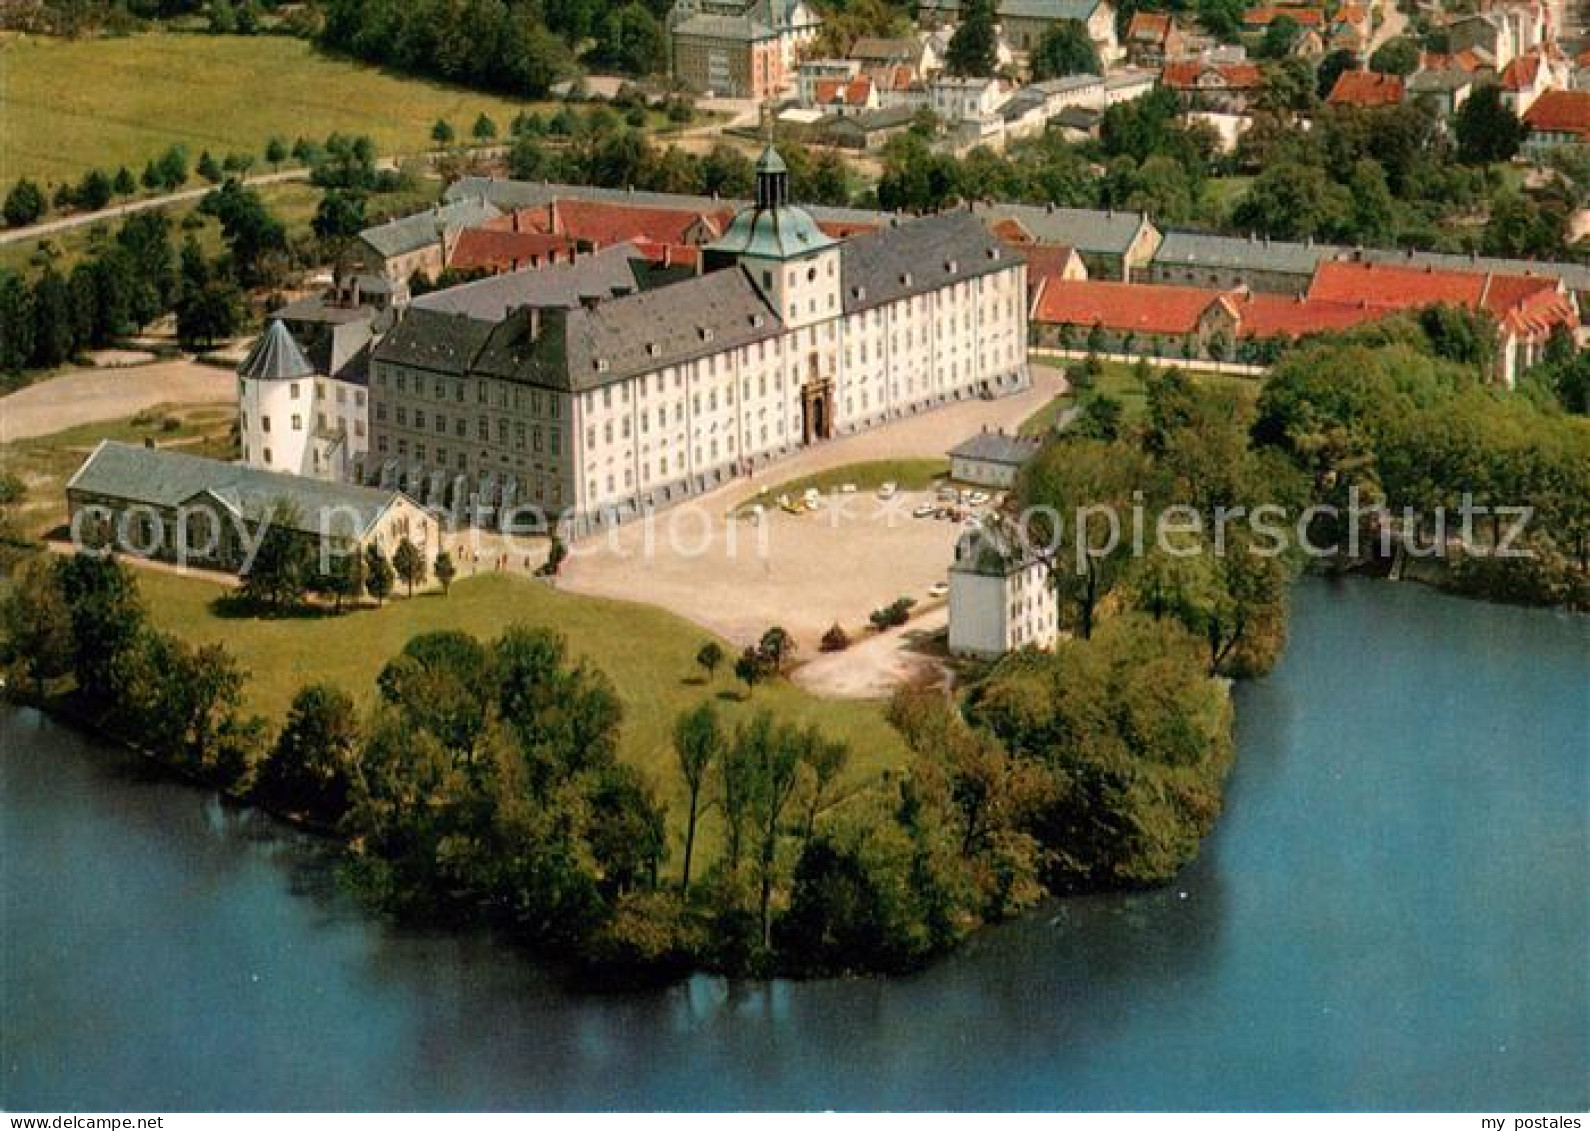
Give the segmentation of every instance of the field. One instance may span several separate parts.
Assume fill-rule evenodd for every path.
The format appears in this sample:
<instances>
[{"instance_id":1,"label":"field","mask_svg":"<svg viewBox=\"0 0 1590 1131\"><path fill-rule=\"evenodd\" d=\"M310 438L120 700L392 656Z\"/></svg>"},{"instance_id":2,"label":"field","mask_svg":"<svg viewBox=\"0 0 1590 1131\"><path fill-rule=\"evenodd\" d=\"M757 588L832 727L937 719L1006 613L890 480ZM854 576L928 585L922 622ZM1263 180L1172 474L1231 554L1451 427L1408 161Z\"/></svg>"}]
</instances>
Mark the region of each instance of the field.
<instances>
[{"instance_id":1,"label":"field","mask_svg":"<svg viewBox=\"0 0 1590 1131\"><path fill-rule=\"evenodd\" d=\"M1134 365L1115 361L1102 361L1103 373L1095 388L1096 393L1113 398L1121 403L1125 420L1133 424L1141 420L1147 409L1146 390L1137 376ZM1206 387L1231 389L1247 399L1256 398L1261 386L1260 379L1236 375L1194 370L1189 372L1195 382ZM1024 435L1038 435L1050 429L1059 414L1074 403L1074 398L1068 393L1055 398L1041 408L1020 425L1019 431ZM1080 361L1066 362L1067 368L1081 365Z\"/></svg>"},{"instance_id":2,"label":"field","mask_svg":"<svg viewBox=\"0 0 1590 1131\"><path fill-rule=\"evenodd\" d=\"M145 162L176 141L186 145L195 159L201 150L260 153L270 136L322 138L332 131L369 134L383 154L416 152L428 147L431 124L443 117L464 137L480 112L490 114L504 134L513 116L534 104L391 75L371 67L322 55L306 41L279 36L234 37L173 33L150 33L128 37L69 41L37 37L6 37L0 44L0 182L25 175L48 183L75 180L91 167L112 171L123 164L138 174Z\"/></svg>"},{"instance_id":3,"label":"field","mask_svg":"<svg viewBox=\"0 0 1590 1131\"><path fill-rule=\"evenodd\" d=\"M59 433L0 446L0 470L19 476L27 488L27 498L18 513L18 527L29 537L40 538L66 522L64 487L67 481L103 438L137 444L152 441L163 447L173 447L192 454L228 459L237 457L231 429L237 413L228 405L159 406L126 420L88 424Z\"/></svg>"},{"instance_id":4,"label":"field","mask_svg":"<svg viewBox=\"0 0 1590 1131\"><path fill-rule=\"evenodd\" d=\"M212 607L224 590L215 581L152 571L140 571L140 583L156 624L194 642L223 642L250 674L248 704L278 725L297 687L314 679L329 680L347 689L363 706L375 701L375 679L381 667L416 633L459 628L487 640L513 624L554 628L567 639L572 655L584 657L612 679L624 704L621 755L647 772L668 802L672 821L681 819L683 794L671 746L671 728L678 713L707 698L715 702L726 721L734 722L765 706L781 720L817 724L826 734L850 743L849 781L861 784L902 763L907 753L899 736L884 720L881 704L821 699L782 679L757 686L748 701L724 664L709 685L693 657L712 635L665 611L647 605L567 594L533 579L489 573L458 580L447 597L435 592L337 616L258 619L223 616Z\"/></svg>"},{"instance_id":5,"label":"field","mask_svg":"<svg viewBox=\"0 0 1590 1131\"><path fill-rule=\"evenodd\" d=\"M119 218L64 229L43 237L0 245L0 270L9 269L25 273L41 270L47 261L63 273L97 249L110 243L123 222ZM290 238L308 234L323 190L303 180L258 185L254 188L271 213L285 224ZM174 204L163 209L172 219L172 241L178 245L192 233L208 256L215 256L224 250L219 221L199 212L200 199ZM372 223L421 210L435 201L442 190L439 182L421 179L412 188L369 196L366 213Z\"/></svg>"}]
</instances>

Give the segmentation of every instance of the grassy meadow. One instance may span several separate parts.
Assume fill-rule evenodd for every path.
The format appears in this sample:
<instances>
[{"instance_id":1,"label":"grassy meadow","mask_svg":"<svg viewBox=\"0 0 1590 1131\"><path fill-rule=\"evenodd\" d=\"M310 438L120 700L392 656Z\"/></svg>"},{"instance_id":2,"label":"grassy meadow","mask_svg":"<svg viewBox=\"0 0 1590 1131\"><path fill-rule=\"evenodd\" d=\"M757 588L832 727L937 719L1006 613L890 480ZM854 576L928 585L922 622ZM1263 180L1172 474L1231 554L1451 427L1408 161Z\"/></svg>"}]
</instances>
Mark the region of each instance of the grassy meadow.
<instances>
[{"instance_id":1,"label":"grassy meadow","mask_svg":"<svg viewBox=\"0 0 1590 1131\"><path fill-rule=\"evenodd\" d=\"M758 685L748 698L724 663L709 684L693 658L713 634L657 607L564 593L541 581L503 573L463 574L445 597L438 590L345 613L265 619L229 616L215 604L226 591L218 581L140 569L139 582L155 624L195 643L223 643L249 674L248 705L279 725L294 693L305 683L324 679L347 689L363 707L376 701L375 679L381 667L417 633L456 628L488 640L513 624L551 628L566 638L572 656L583 657L613 680L625 708L620 755L647 772L669 804L671 822L682 821L684 795L670 738L677 714L710 698L730 724L765 706L782 720L815 725L852 748L847 778L854 786L872 780L907 757L902 739L885 720L881 703L821 699L782 679Z\"/></svg>"},{"instance_id":2,"label":"grassy meadow","mask_svg":"<svg viewBox=\"0 0 1590 1131\"><path fill-rule=\"evenodd\" d=\"M133 36L74 40L12 35L0 40L0 183L26 176L45 182L74 181L93 167L112 171L124 164L138 174L146 162L173 143L184 143L195 160L200 151L261 153L270 136L322 138L333 131L371 135L383 155L427 149L431 126L439 117L449 120L462 138L480 113L490 114L504 135L514 115L537 104L391 75L369 66L325 56L304 40L270 35L248 37L152 32Z\"/></svg>"}]
</instances>

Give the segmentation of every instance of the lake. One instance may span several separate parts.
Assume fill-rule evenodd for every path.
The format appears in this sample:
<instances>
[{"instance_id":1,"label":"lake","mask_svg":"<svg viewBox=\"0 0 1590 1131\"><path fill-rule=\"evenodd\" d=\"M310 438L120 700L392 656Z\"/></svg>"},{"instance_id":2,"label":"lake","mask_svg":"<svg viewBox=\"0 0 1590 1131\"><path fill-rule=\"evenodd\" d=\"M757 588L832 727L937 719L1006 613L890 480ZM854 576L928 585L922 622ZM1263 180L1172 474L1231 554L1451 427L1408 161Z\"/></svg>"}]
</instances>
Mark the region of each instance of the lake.
<instances>
[{"instance_id":1,"label":"lake","mask_svg":"<svg viewBox=\"0 0 1590 1131\"><path fill-rule=\"evenodd\" d=\"M703 977L661 991L607 996L579 993L490 936L413 934L367 915L340 892L319 844L157 777L124 755L27 710L0 710L0 1107L50 1110L891 1108L1581 1110L1590 1106L1590 619L1460 601L1407 584L1308 580L1297 588L1290 651L1271 678L1238 688L1238 757L1223 819L1199 861L1163 892L1069 900L979 936L961 952L908 979L738 984Z\"/></svg>"}]
</instances>

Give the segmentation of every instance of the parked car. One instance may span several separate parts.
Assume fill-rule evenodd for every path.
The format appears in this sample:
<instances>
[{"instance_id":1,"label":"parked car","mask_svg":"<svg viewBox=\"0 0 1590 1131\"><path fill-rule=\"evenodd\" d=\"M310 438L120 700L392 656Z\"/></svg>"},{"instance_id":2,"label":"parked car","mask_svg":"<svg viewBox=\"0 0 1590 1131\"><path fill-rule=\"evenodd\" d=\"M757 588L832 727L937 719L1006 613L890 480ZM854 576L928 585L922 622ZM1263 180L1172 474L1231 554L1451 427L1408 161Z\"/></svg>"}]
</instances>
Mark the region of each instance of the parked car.
<instances>
[{"instance_id":1,"label":"parked car","mask_svg":"<svg viewBox=\"0 0 1590 1131\"><path fill-rule=\"evenodd\" d=\"M948 582L940 581L933 584L929 591L930 596L936 598L945 596L949 590Z\"/></svg>"},{"instance_id":2,"label":"parked car","mask_svg":"<svg viewBox=\"0 0 1590 1131\"><path fill-rule=\"evenodd\" d=\"M936 508L930 503L924 503L917 506L912 513L914 518L926 518L934 515Z\"/></svg>"},{"instance_id":3,"label":"parked car","mask_svg":"<svg viewBox=\"0 0 1590 1131\"><path fill-rule=\"evenodd\" d=\"M878 498L887 500L893 498L897 491L897 484L891 480L882 484L877 492Z\"/></svg>"}]
</instances>

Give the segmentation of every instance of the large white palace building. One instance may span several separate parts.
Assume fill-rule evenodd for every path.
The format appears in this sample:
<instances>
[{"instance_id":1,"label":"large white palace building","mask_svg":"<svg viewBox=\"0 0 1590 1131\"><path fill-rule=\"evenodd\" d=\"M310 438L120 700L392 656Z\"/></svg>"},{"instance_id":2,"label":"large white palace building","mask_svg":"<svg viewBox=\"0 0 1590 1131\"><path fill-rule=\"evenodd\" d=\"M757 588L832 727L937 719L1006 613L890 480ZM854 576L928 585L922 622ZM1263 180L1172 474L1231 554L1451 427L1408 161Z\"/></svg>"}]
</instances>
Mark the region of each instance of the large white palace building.
<instances>
[{"instance_id":1,"label":"large white palace building","mask_svg":"<svg viewBox=\"0 0 1590 1131\"><path fill-rule=\"evenodd\" d=\"M416 299L373 346L368 365L369 448L362 456L364 478L403 488L423 503L502 510L532 505L587 530L692 496L804 446L965 398L1013 393L1028 385L1026 264L968 211L903 222L840 242L826 235L807 212L789 203L787 167L770 147L757 163L757 197L702 254L702 273L651 287L621 246L566 264L513 273Z\"/></svg>"}]
</instances>

